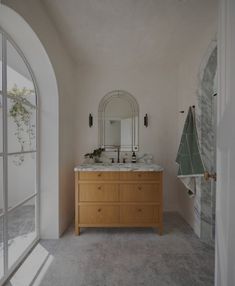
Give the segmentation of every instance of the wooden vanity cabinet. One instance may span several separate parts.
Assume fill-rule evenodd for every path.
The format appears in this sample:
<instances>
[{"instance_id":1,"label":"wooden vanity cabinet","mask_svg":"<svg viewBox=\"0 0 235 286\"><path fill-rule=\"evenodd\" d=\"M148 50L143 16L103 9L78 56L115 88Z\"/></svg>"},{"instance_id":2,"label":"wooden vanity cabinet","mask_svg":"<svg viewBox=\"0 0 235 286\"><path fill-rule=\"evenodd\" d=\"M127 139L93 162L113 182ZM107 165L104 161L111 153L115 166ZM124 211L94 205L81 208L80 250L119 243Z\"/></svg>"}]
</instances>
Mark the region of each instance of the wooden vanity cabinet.
<instances>
[{"instance_id":1,"label":"wooden vanity cabinet","mask_svg":"<svg viewBox=\"0 0 235 286\"><path fill-rule=\"evenodd\" d=\"M124 171L116 172L106 171L102 172L88 171L75 171L75 232L79 236L81 227L157 227L162 235L163 224L163 220L162 216L163 208L162 172L140 172Z\"/></svg>"}]
</instances>

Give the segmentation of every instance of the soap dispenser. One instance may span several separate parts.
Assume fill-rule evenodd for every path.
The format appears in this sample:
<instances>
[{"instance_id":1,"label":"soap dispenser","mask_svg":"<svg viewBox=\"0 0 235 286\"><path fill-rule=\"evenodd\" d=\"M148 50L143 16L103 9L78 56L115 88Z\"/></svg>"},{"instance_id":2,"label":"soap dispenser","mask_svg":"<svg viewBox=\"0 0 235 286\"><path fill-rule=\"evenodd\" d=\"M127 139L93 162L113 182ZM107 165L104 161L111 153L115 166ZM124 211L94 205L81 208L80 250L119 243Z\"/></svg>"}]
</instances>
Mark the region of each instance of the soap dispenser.
<instances>
[{"instance_id":1,"label":"soap dispenser","mask_svg":"<svg viewBox=\"0 0 235 286\"><path fill-rule=\"evenodd\" d=\"M134 151L133 150L132 157L132 163L136 163L136 155Z\"/></svg>"}]
</instances>

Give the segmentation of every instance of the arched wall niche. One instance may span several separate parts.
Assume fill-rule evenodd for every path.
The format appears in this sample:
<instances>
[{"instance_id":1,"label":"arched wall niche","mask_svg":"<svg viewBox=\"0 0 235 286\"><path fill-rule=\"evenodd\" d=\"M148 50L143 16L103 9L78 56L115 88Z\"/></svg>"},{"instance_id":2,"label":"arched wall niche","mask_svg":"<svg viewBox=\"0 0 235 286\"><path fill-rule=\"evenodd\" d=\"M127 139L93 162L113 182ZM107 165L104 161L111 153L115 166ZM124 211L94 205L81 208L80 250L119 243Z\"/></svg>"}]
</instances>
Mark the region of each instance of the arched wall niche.
<instances>
[{"instance_id":1,"label":"arched wall niche","mask_svg":"<svg viewBox=\"0 0 235 286\"><path fill-rule=\"evenodd\" d=\"M54 70L47 54L43 46L37 36L26 21L18 14L13 10L5 5L0 4L0 26L5 32L9 34L22 51L33 71L37 83L39 99L39 127L40 169L39 189L40 193L40 233L42 238L59 238L59 100L57 83Z\"/></svg>"}]
</instances>

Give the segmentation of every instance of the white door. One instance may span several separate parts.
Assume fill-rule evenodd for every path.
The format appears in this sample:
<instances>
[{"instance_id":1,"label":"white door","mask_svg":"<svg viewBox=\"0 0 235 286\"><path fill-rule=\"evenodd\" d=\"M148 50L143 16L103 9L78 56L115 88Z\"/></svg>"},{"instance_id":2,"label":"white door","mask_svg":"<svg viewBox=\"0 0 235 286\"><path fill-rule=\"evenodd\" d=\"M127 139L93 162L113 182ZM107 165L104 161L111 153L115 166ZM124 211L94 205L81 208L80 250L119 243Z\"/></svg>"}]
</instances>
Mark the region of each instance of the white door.
<instances>
[{"instance_id":1,"label":"white door","mask_svg":"<svg viewBox=\"0 0 235 286\"><path fill-rule=\"evenodd\" d=\"M216 257L215 282L217 286L235 286L235 0L220 0L219 13L219 30L218 39L219 43L218 54L218 72L219 80L218 84L217 113L217 185L216 222Z\"/></svg>"}]
</instances>

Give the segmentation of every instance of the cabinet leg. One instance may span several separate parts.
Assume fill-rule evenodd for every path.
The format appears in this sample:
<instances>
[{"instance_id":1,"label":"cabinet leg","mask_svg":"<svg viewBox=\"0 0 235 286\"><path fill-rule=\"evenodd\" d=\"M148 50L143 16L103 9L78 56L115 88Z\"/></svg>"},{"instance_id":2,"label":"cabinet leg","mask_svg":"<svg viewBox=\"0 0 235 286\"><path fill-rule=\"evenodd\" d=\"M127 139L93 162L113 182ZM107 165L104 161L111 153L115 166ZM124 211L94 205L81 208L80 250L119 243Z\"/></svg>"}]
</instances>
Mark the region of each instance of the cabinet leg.
<instances>
[{"instance_id":1,"label":"cabinet leg","mask_svg":"<svg viewBox=\"0 0 235 286\"><path fill-rule=\"evenodd\" d=\"M76 227L75 232L78 237L80 234L80 227Z\"/></svg>"}]
</instances>

